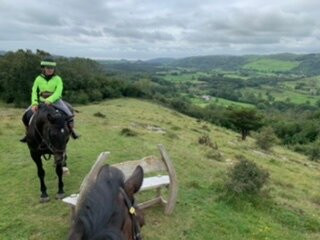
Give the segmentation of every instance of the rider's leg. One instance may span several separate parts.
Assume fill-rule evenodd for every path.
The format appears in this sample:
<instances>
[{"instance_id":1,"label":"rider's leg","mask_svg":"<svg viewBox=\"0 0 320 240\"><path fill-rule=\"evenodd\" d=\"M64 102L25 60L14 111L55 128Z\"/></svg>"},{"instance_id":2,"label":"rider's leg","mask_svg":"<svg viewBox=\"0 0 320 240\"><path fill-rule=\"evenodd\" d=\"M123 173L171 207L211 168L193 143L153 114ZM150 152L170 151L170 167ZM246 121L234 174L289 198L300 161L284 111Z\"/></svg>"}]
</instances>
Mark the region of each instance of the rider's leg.
<instances>
[{"instance_id":1,"label":"rider's leg","mask_svg":"<svg viewBox=\"0 0 320 240\"><path fill-rule=\"evenodd\" d=\"M27 142L27 134L29 122L33 114L33 113L31 109L31 105L30 107L26 109L25 113L23 114L22 121L25 127L25 135L21 140L20 138L20 142L24 142L23 143Z\"/></svg>"},{"instance_id":2,"label":"rider's leg","mask_svg":"<svg viewBox=\"0 0 320 240\"><path fill-rule=\"evenodd\" d=\"M68 125L72 138L76 139L80 137L80 135L78 135L74 128L74 119L72 118L68 121Z\"/></svg>"},{"instance_id":3,"label":"rider's leg","mask_svg":"<svg viewBox=\"0 0 320 240\"><path fill-rule=\"evenodd\" d=\"M76 132L74 128L74 117L73 110L70 104L66 103L62 100L58 100L58 101L54 103L54 106L65 113L68 117L68 125L72 138L76 139L80 137Z\"/></svg>"}]
</instances>

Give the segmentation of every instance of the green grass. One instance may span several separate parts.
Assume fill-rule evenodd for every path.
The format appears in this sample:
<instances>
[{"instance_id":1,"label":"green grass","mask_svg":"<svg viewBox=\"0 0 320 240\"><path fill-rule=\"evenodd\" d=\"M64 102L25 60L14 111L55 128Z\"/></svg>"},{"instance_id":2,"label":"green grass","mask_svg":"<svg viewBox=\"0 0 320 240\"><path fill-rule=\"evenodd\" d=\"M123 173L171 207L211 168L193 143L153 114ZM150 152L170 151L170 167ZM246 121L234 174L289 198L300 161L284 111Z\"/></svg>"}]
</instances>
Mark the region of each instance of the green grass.
<instances>
[{"instance_id":1,"label":"green grass","mask_svg":"<svg viewBox=\"0 0 320 240\"><path fill-rule=\"evenodd\" d=\"M249 63L243 66L244 69L248 69L263 72L285 72L290 70L298 66L299 64L299 62L295 61L287 61L271 59L260 59Z\"/></svg>"},{"instance_id":2,"label":"green grass","mask_svg":"<svg viewBox=\"0 0 320 240\"><path fill-rule=\"evenodd\" d=\"M177 75L168 74L164 76L164 79L178 83L180 83L188 81L194 83L199 83L198 78L202 76L208 76L210 75L204 72L197 72L195 73L180 73Z\"/></svg>"},{"instance_id":3,"label":"green grass","mask_svg":"<svg viewBox=\"0 0 320 240\"><path fill-rule=\"evenodd\" d=\"M227 99L215 97L213 97L209 100L207 101L199 97L192 97L194 98L190 98L192 103L198 106L204 107L212 103L222 106L229 107L227 106L232 106L249 107L254 107L254 105L250 104L233 101Z\"/></svg>"},{"instance_id":4,"label":"green grass","mask_svg":"<svg viewBox=\"0 0 320 240\"><path fill-rule=\"evenodd\" d=\"M146 223L142 230L145 239L158 240L178 239L225 240L269 239L312 240L320 239L319 174L320 167L318 163L308 161L306 157L277 146L269 153L263 152L257 148L252 137L245 142L239 141L239 135L231 131L187 117L174 111L148 102L131 99L118 99L94 105L76 107L80 111L76 117L77 130L83 135L79 140L70 142L68 147L70 176L65 177L65 191L69 194L77 192L82 181L101 151L111 151L110 163L140 158L152 154L159 155L156 144L161 143L166 147L176 169L179 183L178 201L172 216L165 216L160 206L145 211ZM23 128L20 119L24 109L16 109L0 107L0 180L1 184L0 205L0 239L24 239L41 240L66 239L69 227L69 207L53 198L58 188L52 161L44 162L48 192L52 198L50 202L45 204L39 204L39 184L35 166L29 155L27 146L17 141L23 134ZM226 178L228 169L233 166L239 153L270 171L269 198L258 198L254 203L243 200L231 202L222 197L222 188ZM198 137L208 133L210 137L218 146L218 150L223 156L223 162L207 158L208 147L198 144ZM120 134L123 128L129 128L137 132L137 136L127 137ZM167 133L152 132L144 126L155 125L165 129ZM93 115L98 112L104 114L106 118L98 118ZM211 131L203 128L204 123Z\"/></svg>"},{"instance_id":5,"label":"green grass","mask_svg":"<svg viewBox=\"0 0 320 240\"><path fill-rule=\"evenodd\" d=\"M300 104L304 104L308 102L309 102L310 105L315 105L316 103L320 98L320 96L313 96L305 92L292 89L291 85L285 85L284 84L285 88L275 88L268 86L263 86L259 88L246 88L242 90L243 93L247 92L251 92L258 96L259 98L259 93L262 99L268 99L267 94L268 93L274 97L276 102L277 101L281 101L285 102L289 99L290 103Z\"/></svg>"}]
</instances>

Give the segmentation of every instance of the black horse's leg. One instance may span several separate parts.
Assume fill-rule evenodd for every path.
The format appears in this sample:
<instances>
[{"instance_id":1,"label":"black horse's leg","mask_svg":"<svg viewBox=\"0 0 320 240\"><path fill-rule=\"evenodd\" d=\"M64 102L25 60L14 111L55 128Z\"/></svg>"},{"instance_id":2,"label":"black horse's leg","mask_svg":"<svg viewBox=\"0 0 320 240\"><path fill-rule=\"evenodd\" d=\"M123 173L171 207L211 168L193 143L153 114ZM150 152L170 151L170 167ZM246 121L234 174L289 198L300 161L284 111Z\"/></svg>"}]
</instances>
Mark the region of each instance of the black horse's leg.
<instances>
[{"instance_id":1,"label":"black horse's leg","mask_svg":"<svg viewBox=\"0 0 320 240\"><path fill-rule=\"evenodd\" d=\"M44 180L45 175L45 171L44 171L42 163L41 156L39 153L30 151L31 155L31 156L37 166L38 178L39 176L40 182L40 189L41 191L40 202L46 202L50 200L46 190L47 190Z\"/></svg>"},{"instance_id":2,"label":"black horse's leg","mask_svg":"<svg viewBox=\"0 0 320 240\"><path fill-rule=\"evenodd\" d=\"M64 196L64 189L63 191L64 184L62 180L63 172L63 163L62 161L58 161L56 164L56 173L58 177L58 192L56 196L57 199L61 199L64 198L65 194Z\"/></svg>"}]
</instances>

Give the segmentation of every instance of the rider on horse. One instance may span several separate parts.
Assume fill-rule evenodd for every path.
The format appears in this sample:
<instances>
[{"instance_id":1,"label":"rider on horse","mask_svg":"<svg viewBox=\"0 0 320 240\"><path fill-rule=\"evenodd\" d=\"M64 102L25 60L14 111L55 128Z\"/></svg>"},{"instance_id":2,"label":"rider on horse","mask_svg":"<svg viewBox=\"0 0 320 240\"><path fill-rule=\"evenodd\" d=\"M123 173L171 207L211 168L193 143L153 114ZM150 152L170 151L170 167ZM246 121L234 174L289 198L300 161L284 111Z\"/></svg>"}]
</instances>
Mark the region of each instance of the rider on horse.
<instances>
[{"instance_id":1,"label":"rider on horse","mask_svg":"<svg viewBox=\"0 0 320 240\"><path fill-rule=\"evenodd\" d=\"M62 96L63 84L61 77L55 74L56 62L50 58L45 58L41 63L42 72L35 80L33 84L32 90L31 105L25 112L23 118L23 122L26 128L26 133L29 123L29 122L34 113L38 111L38 107L40 103L44 103L48 105L51 105L64 113L68 116L68 125L71 135L75 140L80 136L74 131L73 111L72 107L61 99ZM19 141L24 142L27 142L27 137L25 136Z\"/></svg>"}]
</instances>

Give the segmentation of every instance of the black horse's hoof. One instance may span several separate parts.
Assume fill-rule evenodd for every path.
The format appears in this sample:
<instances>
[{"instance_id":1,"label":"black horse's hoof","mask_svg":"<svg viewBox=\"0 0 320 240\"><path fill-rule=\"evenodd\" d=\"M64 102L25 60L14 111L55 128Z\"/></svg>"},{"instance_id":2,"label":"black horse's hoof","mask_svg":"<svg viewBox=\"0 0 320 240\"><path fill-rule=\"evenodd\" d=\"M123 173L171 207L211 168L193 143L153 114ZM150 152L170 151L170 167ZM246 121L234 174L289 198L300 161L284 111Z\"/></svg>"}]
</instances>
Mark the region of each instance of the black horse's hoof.
<instances>
[{"instance_id":1,"label":"black horse's hoof","mask_svg":"<svg viewBox=\"0 0 320 240\"><path fill-rule=\"evenodd\" d=\"M50 200L49 196L45 196L47 197L40 197L40 203L45 203L50 201Z\"/></svg>"},{"instance_id":2,"label":"black horse's hoof","mask_svg":"<svg viewBox=\"0 0 320 240\"><path fill-rule=\"evenodd\" d=\"M57 192L56 197L57 200L61 200L65 197L65 193L58 193Z\"/></svg>"}]
</instances>

